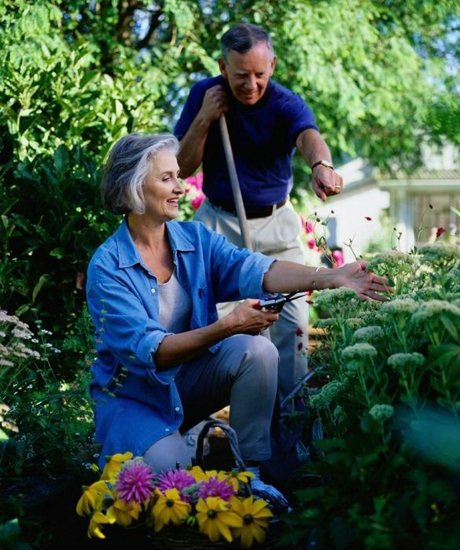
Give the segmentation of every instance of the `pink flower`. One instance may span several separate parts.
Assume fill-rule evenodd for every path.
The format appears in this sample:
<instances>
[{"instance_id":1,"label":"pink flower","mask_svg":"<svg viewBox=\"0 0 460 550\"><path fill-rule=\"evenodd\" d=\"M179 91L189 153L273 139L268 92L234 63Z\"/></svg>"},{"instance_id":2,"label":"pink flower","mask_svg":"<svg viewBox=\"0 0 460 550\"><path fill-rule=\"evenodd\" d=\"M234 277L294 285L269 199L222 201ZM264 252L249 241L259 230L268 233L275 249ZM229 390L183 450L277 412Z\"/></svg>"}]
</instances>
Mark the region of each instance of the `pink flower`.
<instances>
[{"instance_id":1,"label":"pink flower","mask_svg":"<svg viewBox=\"0 0 460 550\"><path fill-rule=\"evenodd\" d=\"M180 493L184 489L193 486L196 482L193 476L184 470L168 470L162 473L158 478L157 483L158 488L164 493L168 489L176 488Z\"/></svg>"},{"instance_id":2,"label":"pink flower","mask_svg":"<svg viewBox=\"0 0 460 550\"><path fill-rule=\"evenodd\" d=\"M314 225L312 221L311 220L307 220L301 215L299 215L301 222L303 228L306 234L312 233L314 229Z\"/></svg>"},{"instance_id":3,"label":"pink flower","mask_svg":"<svg viewBox=\"0 0 460 550\"><path fill-rule=\"evenodd\" d=\"M201 193L200 194L192 199L191 202L192 207L196 210L200 207L205 198L205 194Z\"/></svg>"},{"instance_id":4,"label":"pink flower","mask_svg":"<svg viewBox=\"0 0 460 550\"><path fill-rule=\"evenodd\" d=\"M235 494L235 491L232 485L226 480L219 481L218 477L210 477L208 481L202 482L199 488L198 493L198 497L205 499L208 497L219 497L228 502L231 496Z\"/></svg>"},{"instance_id":5,"label":"pink flower","mask_svg":"<svg viewBox=\"0 0 460 550\"><path fill-rule=\"evenodd\" d=\"M307 245L309 249L314 250L316 247L316 240L313 238L311 238L307 240Z\"/></svg>"},{"instance_id":6,"label":"pink flower","mask_svg":"<svg viewBox=\"0 0 460 550\"><path fill-rule=\"evenodd\" d=\"M438 238L447 231L444 228L440 227L438 228L437 229L436 234L436 238Z\"/></svg>"},{"instance_id":7,"label":"pink flower","mask_svg":"<svg viewBox=\"0 0 460 550\"><path fill-rule=\"evenodd\" d=\"M201 172L193 176L191 176L185 179L185 183L191 186L195 187L196 190L200 191L202 190L203 178L203 173Z\"/></svg>"},{"instance_id":8,"label":"pink flower","mask_svg":"<svg viewBox=\"0 0 460 550\"><path fill-rule=\"evenodd\" d=\"M115 488L119 493L119 498L125 502L129 503L135 501L141 504L151 497L153 489L153 479L154 475L149 465L140 460L133 459L125 463L118 475Z\"/></svg>"},{"instance_id":9,"label":"pink flower","mask_svg":"<svg viewBox=\"0 0 460 550\"><path fill-rule=\"evenodd\" d=\"M335 250L330 254L332 255L333 263L333 267L341 267L344 263L344 255L342 251L340 250Z\"/></svg>"}]
</instances>

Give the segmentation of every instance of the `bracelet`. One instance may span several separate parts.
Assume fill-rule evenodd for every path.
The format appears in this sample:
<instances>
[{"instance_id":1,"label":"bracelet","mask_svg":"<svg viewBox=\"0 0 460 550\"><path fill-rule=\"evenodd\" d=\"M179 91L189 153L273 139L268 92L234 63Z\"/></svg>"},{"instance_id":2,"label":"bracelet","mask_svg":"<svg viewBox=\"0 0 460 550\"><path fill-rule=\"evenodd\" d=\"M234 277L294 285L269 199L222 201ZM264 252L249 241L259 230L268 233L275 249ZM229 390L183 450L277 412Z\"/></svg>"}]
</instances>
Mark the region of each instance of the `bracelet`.
<instances>
[{"instance_id":1,"label":"bracelet","mask_svg":"<svg viewBox=\"0 0 460 550\"><path fill-rule=\"evenodd\" d=\"M312 291L314 291L319 290L316 285L316 280L313 280L312 285ZM317 274L318 273L320 269L328 269L324 266L318 266L315 270L315 274Z\"/></svg>"}]
</instances>

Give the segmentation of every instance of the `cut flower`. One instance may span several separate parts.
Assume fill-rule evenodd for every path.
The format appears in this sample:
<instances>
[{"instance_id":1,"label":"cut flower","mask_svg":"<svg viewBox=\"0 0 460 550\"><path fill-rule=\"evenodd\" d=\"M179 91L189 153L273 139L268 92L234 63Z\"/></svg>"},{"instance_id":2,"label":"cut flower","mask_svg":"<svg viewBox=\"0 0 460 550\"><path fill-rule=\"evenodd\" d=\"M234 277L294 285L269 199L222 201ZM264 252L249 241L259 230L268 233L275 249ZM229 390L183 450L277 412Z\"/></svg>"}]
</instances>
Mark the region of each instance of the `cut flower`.
<instances>
[{"instance_id":1,"label":"cut flower","mask_svg":"<svg viewBox=\"0 0 460 550\"><path fill-rule=\"evenodd\" d=\"M106 525L115 524L131 529L136 523L143 524L157 533L164 529L194 529L208 537L212 543L224 538L228 543L240 538L242 547L249 548L254 541L261 542L265 539L272 514L265 500L256 500L250 493L248 482L255 475L250 472L233 470L228 472L214 470L206 471L197 466L186 469L168 470L156 475L141 457L133 457L131 452L108 457L100 479L89 486L85 486L76 508L77 514L90 518L88 537L106 538L102 530Z\"/></svg>"},{"instance_id":2,"label":"cut flower","mask_svg":"<svg viewBox=\"0 0 460 550\"><path fill-rule=\"evenodd\" d=\"M244 500L232 499L232 505L234 509L243 520L243 525L233 531L235 535L241 537L241 543L243 547L248 548L252 546L254 539L260 543L264 542L266 537L266 530L273 515L266 502L257 499L256 501L252 495Z\"/></svg>"},{"instance_id":3,"label":"cut flower","mask_svg":"<svg viewBox=\"0 0 460 550\"><path fill-rule=\"evenodd\" d=\"M158 498L153 508L152 513L154 521L154 527L156 532L160 531L165 525L172 523L175 525L179 525L183 523L188 519L191 509L191 505L187 502L181 500L179 491L175 488L171 488L166 490L164 494L157 489L156 492Z\"/></svg>"},{"instance_id":4,"label":"cut flower","mask_svg":"<svg viewBox=\"0 0 460 550\"><path fill-rule=\"evenodd\" d=\"M216 542L221 536L231 543L233 538L229 527L241 527L243 524L243 519L232 510L228 503L219 497L208 497L205 499L199 499L196 508L197 512L196 517L201 532L207 534L211 542Z\"/></svg>"}]
</instances>

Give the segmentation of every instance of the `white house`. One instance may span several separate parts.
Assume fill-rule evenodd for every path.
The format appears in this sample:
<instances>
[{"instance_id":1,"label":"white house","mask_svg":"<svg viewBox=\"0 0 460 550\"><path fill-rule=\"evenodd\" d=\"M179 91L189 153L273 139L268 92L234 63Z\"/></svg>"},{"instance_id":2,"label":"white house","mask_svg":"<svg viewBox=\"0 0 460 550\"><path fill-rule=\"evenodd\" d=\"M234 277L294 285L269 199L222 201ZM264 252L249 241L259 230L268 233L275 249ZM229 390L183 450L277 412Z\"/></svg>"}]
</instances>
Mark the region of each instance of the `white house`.
<instances>
[{"instance_id":1,"label":"white house","mask_svg":"<svg viewBox=\"0 0 460 550\"><path fill-rule=\"evenodd\" d=\"M386 250L393 248L407 252L415 245L436 239L436 232L460 236L460 159L459 150L449 145L438 152L427 150L424 154L424 167L410 174L399 173L392 179L382 174L359 158L337 168L344 180L344 187L341 195L329 198L324 204L318 199L314 206L319 218L326 222L328 247L338 246L343 248L345 261L351 261L360 255L370 250Z\"/></svg>"}]
</instances>

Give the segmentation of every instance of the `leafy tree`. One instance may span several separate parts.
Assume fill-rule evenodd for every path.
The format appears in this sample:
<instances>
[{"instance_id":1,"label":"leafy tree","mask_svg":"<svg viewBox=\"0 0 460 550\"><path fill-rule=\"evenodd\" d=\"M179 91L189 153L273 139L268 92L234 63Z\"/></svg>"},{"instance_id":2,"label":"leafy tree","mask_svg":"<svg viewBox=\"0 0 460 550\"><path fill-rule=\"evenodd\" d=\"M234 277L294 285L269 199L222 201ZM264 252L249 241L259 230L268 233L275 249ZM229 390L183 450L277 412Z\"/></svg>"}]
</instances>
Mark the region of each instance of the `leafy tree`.
<instances>
[{"instance_id":1,"label":"leafy tree","mask_svg":"<svg viewBox=\"0 0 460 550\"><path fill-rule=\"evenodd\" d=\"M220 34L228 27L240 21L259 23L270 29L278 56L276 79L305 97L315 112L322 131L338 161L360 153L382 168L391 162L409 167L418 163L422 138L460 142L458 44L460 6L455 0L397 2L369 0L286 0L282 2L213 0L160 0L153 4L146 0L35 0L0 0L0 52L3 62L0 68L0 203L1 223L0 304L11 312L22 306L28 307L30 321L35 307L61 336L71 331L84 300L83 275L92 250L114 229L119 221L101 210L98 191L99 169L110 145L123 134L133 131L170 131L192 82L206 75L216 74ZM296 192L301 193L309 176L303 162L296 167Z\"/></svg>"}]
</instances>

